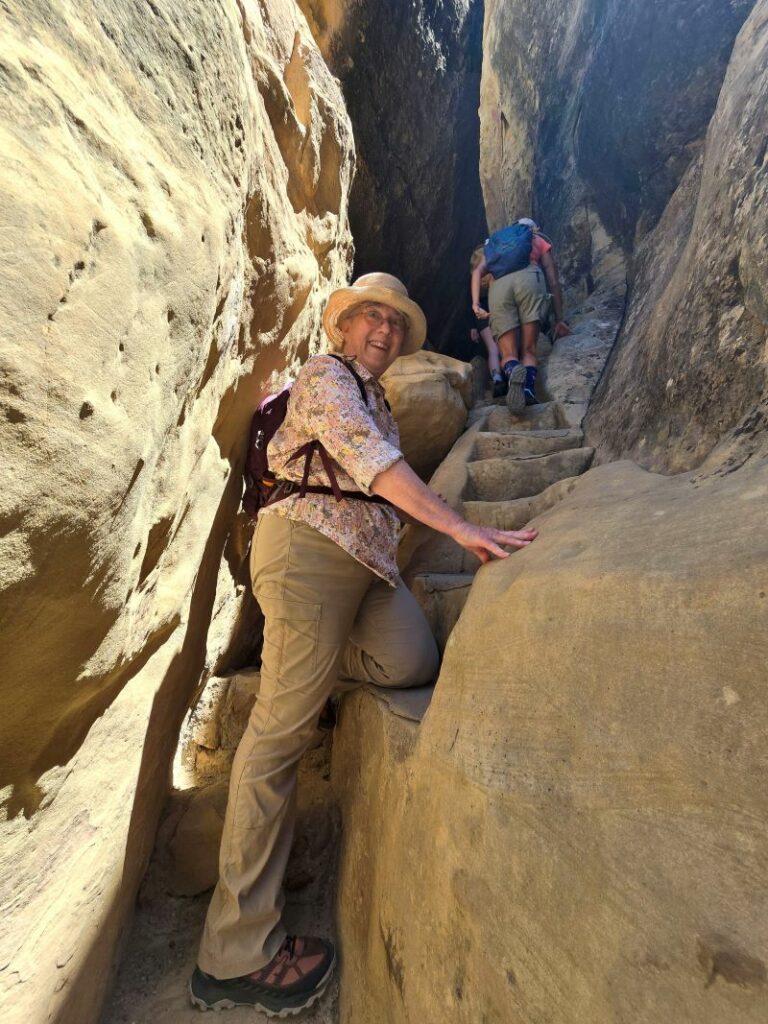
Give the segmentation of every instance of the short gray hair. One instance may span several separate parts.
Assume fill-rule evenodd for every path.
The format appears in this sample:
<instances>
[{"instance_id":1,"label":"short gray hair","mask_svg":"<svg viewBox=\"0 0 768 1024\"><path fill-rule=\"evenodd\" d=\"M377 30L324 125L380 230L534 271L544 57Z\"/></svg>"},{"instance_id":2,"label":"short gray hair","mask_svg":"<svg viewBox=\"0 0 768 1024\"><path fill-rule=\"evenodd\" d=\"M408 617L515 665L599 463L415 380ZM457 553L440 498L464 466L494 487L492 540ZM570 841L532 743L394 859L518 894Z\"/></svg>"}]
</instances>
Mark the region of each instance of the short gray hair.
<instances>
[{"instance_id":1,"label":"short gray hair","mask_svg":"<svg viewBox=\"0 0 768 1024\"><path fill-rule=\"evenodd\" d=\"M357 303L347 308L343 312L338 318L336 322L338 327L340 326L346 321L354 317L365 310L368 306L373 305L368 299Z\"/></svg>"}]
</instances>

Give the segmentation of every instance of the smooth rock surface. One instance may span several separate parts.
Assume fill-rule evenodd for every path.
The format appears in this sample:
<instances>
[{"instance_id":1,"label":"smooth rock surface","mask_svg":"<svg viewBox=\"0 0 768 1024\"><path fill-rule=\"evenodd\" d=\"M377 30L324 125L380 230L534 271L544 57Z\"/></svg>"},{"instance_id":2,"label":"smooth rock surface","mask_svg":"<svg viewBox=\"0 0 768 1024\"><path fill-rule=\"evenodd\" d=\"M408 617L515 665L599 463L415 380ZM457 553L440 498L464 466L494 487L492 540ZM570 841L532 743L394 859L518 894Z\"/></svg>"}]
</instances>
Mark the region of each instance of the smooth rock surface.
<instances>
[{"instance_id":1,"label":"smooth rock surface","mask_svg":"<svg viewBox=\"0 0 768 1024\"><path fill-rule=\"evenodd\" d=\"M485 5L480 115L480 174L490 230L523 216L534 216L554 240L557 257L572 295L584 299L607 274L619 271L639 240L655 225L690 163L701 148L725 72L733 40L753 6L753 0L739 0L725 5L717 0L706 0L693 6L684 0L626 5L618 0L589 0L575 5L549 0L532 5L519 0L488 0Z\"/></svg>"},{"instance_id":2,"label":"smooth rock surface","mask_svg":"<svg viewBox=\"0 0 768 1024\"><path fill-rule=\"evenodd\" d=\"M655 230L644 241L637 254L635 283L623 331L586 423L589 437L598 441L600 459L628 457L649 468L673 473L699 466L722 441L721 449L712 454L708 469L733 469L768 446L768 391L766 343L768 336L768 167L768 3L759 1L738 37L701 158L692 164Z\"/></svg>"},{"instance_id":3,"label":"smooth rock surface","mask_svg":"<svg viewBox=\"0 0 768 1024\"><path fill-rule=\"evenodd\" d=\"M762 781L766 771L765 665L768 658L767 536L764 525L768 467L763 461L721 478L659 477L625 462L601 467L579 478L569 494L539 520L541 538L517 556L481 569L447 647L439 682L417 736L366 693L347 698L335 741L333 781L341 802L346 837L340 874L340 930L345 952L340 1021L351 1024L447 1019L455 1022L593 1024L759 1024L768 1012L768 801Z\"/></svg>"},{"instance_id":4,"label":"smooth rock surface","mask_svg":"<svg viewBox=\"0 0 768 1024\"><path fill-rule=\"evenodd\" d=\"M95 1021L118 943L149 857L182 717L202 679L250 660L255 612L247 602L246 525L235 518L247 421L272 373L296 364L320 343L319 313L330 288L345 281L352 260L346 207L353 162L352 131L337 83L327 69L299 10L287 0L125 4L109 0L53 5L34 1L5 6L2 28L2 199L0 425L3 465L0 491L3 678L7 681L0 737L0 782L5 810L0 989L9 1021Z\"/></svg>"}]
</instances>

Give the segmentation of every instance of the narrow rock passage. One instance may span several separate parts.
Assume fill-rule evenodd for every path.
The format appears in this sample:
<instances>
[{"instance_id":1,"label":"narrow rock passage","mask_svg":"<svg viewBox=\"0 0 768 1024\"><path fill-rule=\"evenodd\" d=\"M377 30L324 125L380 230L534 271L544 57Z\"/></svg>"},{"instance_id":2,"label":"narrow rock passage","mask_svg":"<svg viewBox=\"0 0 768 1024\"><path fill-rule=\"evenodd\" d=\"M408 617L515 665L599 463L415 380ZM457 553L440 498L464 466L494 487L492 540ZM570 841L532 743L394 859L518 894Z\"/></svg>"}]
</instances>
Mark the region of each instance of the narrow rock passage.
<instances>
[{"instance_id":1,"label":"narrow rock passage","mask_svg":"<svg viewBox=\"0 0 768 1024\"><path fill-rule=\"evenodd\" d=\"M486 369L483 360L476 361L476 400L468 418L468 426L430 481L432 487L472 522L517 530L568 494L575 477L589 469L594 449L584 446L580 423L619 326L623 295L614 288L591 298L589 315L574 318L574 335L552 350L545 340L542 347L541 396L549 399L513 418L501 400L492 400L485 391ZM206 739L202 731L191 737L201 743L205 776L195 789L174 793L167 806L150 868L141 889L136 915L111 998L101 1024L193 1024L201 1014L189 1004L187 990L210 893L199 890L212 882L226 795L228 762L246 723L258 682L246 674L232 678L227 697L201 717L216 722L217 740ZM300 767L297 833L287 875L286 921L290 930L336 935L337 875L341 831L336 795L331 784L331 736L327 734L320 744L306 754ZM442 653L463 609L480 562L440 534L410 529L402 544L404 576L426 612ZM393 740L401 753L412 746L434 689L430 686L400 691L367 687L389 713ZM339 982L336 978L325 998L300 1018L304 1024L339 1024ZM225 1013L231 1024L268 1020L246 1007ZM343 748L334 754L334 772L347 773L351 757ZM179 890L200 893L192 896L176 895Z\"/></svg>"},{"instance_id":2,"label":"narrow rock passage","mask_svg":"<svg viewBox=\"0 0 768 1024\"><path fill-rule=\"evenodd\" d=\"M580 429L568 429L561 405L552 400L530 408L515 417L502 405L503 399L492 403L485 397L472 411L480 416L480 430L474 431L471 446L462 445L459 458L466 457L466 481L462 494L463 514L469 521L479 525L511 530L520 529L537 513L567 492L567 482L589 469L595 449L582 446L583 434ZM426 614L442 653L467 599L479 562L470 555L463 555L459 571L444 571L438 551L434 567L425 566L410 580L410 586ZM406 692L378 690L371 687L389 706L393 713L419 721L428 705L432 687Z\"/></svg>"}]
</instances>

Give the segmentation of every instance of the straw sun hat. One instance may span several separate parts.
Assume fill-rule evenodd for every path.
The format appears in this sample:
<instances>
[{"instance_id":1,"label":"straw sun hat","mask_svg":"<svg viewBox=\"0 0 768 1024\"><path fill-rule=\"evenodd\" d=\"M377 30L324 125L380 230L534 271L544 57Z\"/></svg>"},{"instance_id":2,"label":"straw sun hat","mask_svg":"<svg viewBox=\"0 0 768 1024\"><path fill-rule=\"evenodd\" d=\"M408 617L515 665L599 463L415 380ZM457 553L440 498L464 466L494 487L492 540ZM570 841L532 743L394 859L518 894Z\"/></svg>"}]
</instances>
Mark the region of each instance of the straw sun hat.
<instances>
[{"instance_id":1,"label":"straw sun hat","mask_svg":"<svg viewBox=\"0 0 768 1024\"><path fill-rule=\"evenodd\" d=\"M364 275L356 280L351 286L334 291L329 297L323 316L323 326L333 348L341 351L344 340L338 323L344 312L354 306L366 301L385 304L397 309L407 317L408 327L400 354L402 356L413 354L422 347L426 337L426 319L420 307L409 298L405 285L394 276L386 273L377 272Z\"/></svg>"}]
</instances>

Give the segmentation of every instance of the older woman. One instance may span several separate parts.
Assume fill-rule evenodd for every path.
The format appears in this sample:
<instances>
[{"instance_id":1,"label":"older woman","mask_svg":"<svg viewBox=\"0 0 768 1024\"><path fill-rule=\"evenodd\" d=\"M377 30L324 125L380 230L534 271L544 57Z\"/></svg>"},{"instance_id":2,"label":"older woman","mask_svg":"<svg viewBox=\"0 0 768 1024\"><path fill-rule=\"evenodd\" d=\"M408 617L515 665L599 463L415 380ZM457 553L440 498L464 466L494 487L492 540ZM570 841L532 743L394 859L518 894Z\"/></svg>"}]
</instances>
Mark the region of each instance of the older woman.
<instances>
[{"instance_id":1,"label":"older woman","mask_svg":"<svg viewBox=\"0 0 768 1024\"><path fill-rule=\"evenodd\" d=\"M364 385L366 402L354 376L339 360L324 354L307 361L293 387L286 417L269 446L269 460L280 480L299 482L304 466L290 458L306 443L318 439L332 459L339 488L357 493L338 502L334 494L293 492L269 505L258 516L251 554L252 587L265 617L260 693L234 761L220 857L220 878L211 902L191 989L192 1001L203 1009L248 1004L270 1013L288 1014L310 1005L324 991L336 961L332 944L318 938L287 936L281 920L282 884L292 840L297 765L313 734L318 715L339 678L396 687L424 684L437 676L438 652L422 611L399 577L395 559L399 521L396 508L448 535L483 559L508 556L502 545L520 548L532 542L537 531L500 531L470 525L425 486L403 460L396 426L378 379L396 358L418 351L427 335L424 315L397 278L377 272L331 294L322 320L332 348L351 364ZM308 482L315 487L329 486L321 460L314 459Z\"/></svg>"}]
</instances>

